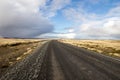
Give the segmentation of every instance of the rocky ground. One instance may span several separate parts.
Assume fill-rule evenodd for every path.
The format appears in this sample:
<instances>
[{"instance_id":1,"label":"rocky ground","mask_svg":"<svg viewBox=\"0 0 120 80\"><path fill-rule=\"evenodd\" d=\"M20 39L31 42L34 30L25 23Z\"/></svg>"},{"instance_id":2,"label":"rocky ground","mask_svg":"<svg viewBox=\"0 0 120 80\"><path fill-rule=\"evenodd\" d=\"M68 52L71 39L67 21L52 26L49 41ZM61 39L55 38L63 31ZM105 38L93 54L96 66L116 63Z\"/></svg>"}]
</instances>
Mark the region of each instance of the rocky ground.
<instances>
[{"instance_id":1,"label":"rocky ground","mask_svg":"<svg viewBox=\"0 0 120 80\"><path fill-rule=\"evenodd\" d=\"M38 45L40 45L40 42L43 42L39 40L30 40L26 39L28 40L20 39L0 39L1 43L0 41L1 45L0 43L0 74L2 74L5 70L6 72L6 69L20 61L25 58L35 50ZM3 44L2 42L3 40Z\"/></svg>"}]
</instances>

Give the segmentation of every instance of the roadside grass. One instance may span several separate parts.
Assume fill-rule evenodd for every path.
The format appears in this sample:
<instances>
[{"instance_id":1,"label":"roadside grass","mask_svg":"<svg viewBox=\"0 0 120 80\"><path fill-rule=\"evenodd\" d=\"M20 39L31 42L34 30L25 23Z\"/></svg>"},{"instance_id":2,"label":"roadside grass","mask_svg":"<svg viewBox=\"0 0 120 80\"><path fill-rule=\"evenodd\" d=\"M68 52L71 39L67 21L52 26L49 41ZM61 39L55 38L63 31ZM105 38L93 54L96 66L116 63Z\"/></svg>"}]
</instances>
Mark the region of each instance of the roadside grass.
<instances>
[{"instance_id":1,"label":"roadside grass","mask_svg":"<svg viewBox=\"0 0 120 80\"><path fill-rule=\"evenodd\" d=\"M39 45L40 45L41 42L45 40L39 40L35 39L37 40L33 39L0 39L0 73L4 72L7 68L13 65L17 62L19 62L19 61L24 59L26 57L34 51L32 50L36 50L34 49Z\"/></svg>"},{"instance_id":2,"label":"roadside grass","mask_svg":"<svg viewBox=\"0 0 120 80\"><path fill-rule=\"evenodd\" d=\"M65 40L58 40L61 42L70 44L75 46L84 48L90 50L97 52L101 54L107 55L112 57L119 58L120 58L120 40L69 40L63 39Z\"/></svg>"},{"instance_id":3,"label":"roadside grass","mask_svg":"<svg viewBox=\"0 0 120 80\"><path fill-rule=\"evenodd\" d=\"M0 46L16 46L22 44L26 44L34 42L38 42L42 40L36 39L8 39L0 38Z\"/></svg>"}]
</instances>

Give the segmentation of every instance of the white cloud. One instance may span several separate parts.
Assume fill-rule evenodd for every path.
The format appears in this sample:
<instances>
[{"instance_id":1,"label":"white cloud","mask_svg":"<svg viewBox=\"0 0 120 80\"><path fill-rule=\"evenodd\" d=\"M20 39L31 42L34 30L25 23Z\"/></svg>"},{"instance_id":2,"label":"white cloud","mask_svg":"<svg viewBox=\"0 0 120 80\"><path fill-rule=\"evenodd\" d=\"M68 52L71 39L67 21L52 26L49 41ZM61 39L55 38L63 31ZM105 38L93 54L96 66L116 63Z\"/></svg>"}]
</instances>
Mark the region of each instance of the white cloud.
<instances>
[{"instance_id":1,"label":"white cloud","mask_svg":"<svg viewBox=\"0 0 120 80\"><path fill-rule=\"evenodd\" d=\"M68 33L70 33L74 32L74 29L68 29Z\"/></svg>"},{"instance_id":2,"label":"white cloud","mask_svg":"<svg viewBox=\"0 0 120 80\"><path fill-rule=\"evenodd\" d=\"M70 3L71 0L0 0L0 36L7 37L26 37L24 38L30 37L34 37L39 36L39 38L41 34L43 34L47 33L52 32L54 27L53 26L52 21L51 23L50 18L55 16L57 13L57 11L63 8Z\"/></svg>"},{"instance_id":3,"label":"white cloud","mask_svg":"<svg viewBox=\"0 0 120 80\"><path fill-rule=\"evenodd\" d=\"M80 7L77 8L68 8L63 10L63 14L67 19L72 21L76 23L81 23L86 22L90 20L96 20L96 18L100 17L94 13L89 13L84 11L86 10L82 10L84 9Z\"/></svg>"},{"instance_id":4,"label":"white cloud","mask_svg":"<svg viewBox=\"0 0 120 80\"><path fill-rule=\"evenodd\" d=\"M80 8L77 9L73 8L65 9L63 12L63 13L69 20L74 21L75 25L74 24L72 28L71 28L74 32L76 34L76 38L83 38L88 39L86 38L93 39L120 39L120 7L119 5L117 6L116 7L111 9L107 14L103 16L97 15L93 13L89 13L85 12L86 11ZM80 9L82 10L79 10Z\"/></svg>"},{"instance_id":5,"label":"white cloud","mask_svg":"<svg viewBox=\"0 0 120 80\"><path fill-rule=\"evenodd\" d=\"M45 3L44 7L41 7L42 12L43 10L43 15L49 17L54 17L56 15L58 10L60 10L66 6L70 4L71 0L47 0L46 5ZM48 4L47 5L47 3L48 3Z\"/></svg>"},{"instance_id":6,"label":"white cloud","mask_svg":"<svg viewBox=\"0 0 120 80\"><path fill-rule=\"evenodd\" d=\"M108 19L108 21L102 26L105 28L106 32L107 32L112 35L113 34L114 35L118 35L116 34L120 35L120 19L115 19L111 20L113 19Z\"/></svg>"},{"instance_id":7,"label":"white cloud","mask_svg":"<svg viewBox=\"0 0 120 80\"><path fill-rule=\"evenodd\" d=\"M48 0L39 0L39 3L38 1L40 8L41 8L45 7Z\"/></svg>"},{"instance_id":8,"label":"white cloud","mask_svg":"<svg viewBox=\"0 0 120 80\"><path fill-rule=\"evenodd\" d=\"M120 19L120 5L119 5L116 7L111 9L106 16L109 17L119 17Z\"/></svg>"},{"instance_id":9,"label":"white cloud","mask_svg":"<svg viewBox=\"0 0 120 80\"><path fill-rule=\"evenodd\" d=\"M76 35L74 32L68 32L64 33L55 32L51 33L47 33L36 37L39 38L37 37L46 38L61 38L70 39L74 39Z\"/></svg>"},{"instance_id":10,"label":"white cloud","mask_svg":"<svg viewBox=\"0 0 120 80\"><path fill-rule=\"evenodd\" d=\"M120 31L120 19L115 18L117 19L113 18L108 18L110 19L105 19L104 21L104 19L100 21L92 21L88 23L84 23L79 27L77 28L81 28L77 31L77 33L81 33L83 35L81 37L85 36L91 38L95 39L96 38L104 38L102 37L107 38L112 38L110 37L115 38L120 38L119 34L120 35L119 29Z\"/></svg>"},{"instance_id":11,"label":"white cloud","mask_svg":"<svg viewBox=\"0 0 120 80\"><path fill-rule=\"evenodd\" d=\"M39 7L41 7L45 5L46 1L44 0L38 1L40 0L0 0L0 36L5 37L26 37L24 38L34 37L38 35L50 32L53 30L53 26L49 20L42 16L42 12L39 11Z\"/></svg>"},{"instance_id":12,"label":"white cloud","mask_svg":"<svg viewBox=\"0 0 120 80\"><path fill-rule=\"evenodd\" d=\"M76 34L74 33L63 33L61 34L57 34L56 36L60 38L66 38L71 39L75 38Z\"/></svg>"},{"instance_id":13,"label":"white cloud","mask_svg":"<svg viewBox=\"0 0 120 80\"><path fill-rule=\"evenodd\" d=\"M80 9L68 8L69 9L65 9L63 12L63 13L67 19L71 20L75 22L79 22L87 20L86 19L86 15L82 9ZM84 15L84 16L83 17L83 15Z\"/></svg>"}]
</instances>

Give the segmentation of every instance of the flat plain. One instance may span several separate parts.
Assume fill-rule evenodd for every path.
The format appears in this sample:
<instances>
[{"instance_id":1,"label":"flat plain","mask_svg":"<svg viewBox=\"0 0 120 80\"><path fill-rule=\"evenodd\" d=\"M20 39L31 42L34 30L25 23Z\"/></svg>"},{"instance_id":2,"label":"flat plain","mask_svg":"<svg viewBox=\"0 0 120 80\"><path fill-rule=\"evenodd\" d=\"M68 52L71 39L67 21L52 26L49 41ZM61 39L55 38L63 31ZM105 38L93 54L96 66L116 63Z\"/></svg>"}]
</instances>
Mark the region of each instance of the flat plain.
<instances>
[{"instance_id":1,"label":"flat plain","mask_svg":"<svg viewBox=\"0 0 120 80\"><path fill-rule=\"evenodd\" d=\"M28 43L17 44L13 44L2 46L0 47L6 47L3 49L1 49L1 51L3 50L2 55L3 53L6 57L2 58L5 59L1 62L8 62L4 60L8 60L10 64L12 63L12 65L6 65L2 66L1 71L3 71L0 75L0 80L120 80L120 60L118 55L119 53L119 51L117 53L116 50L119 50L119 41L115 40L116 41L106 40L69 40L63 39L65 40L50 40L34 42L35 41ZM16 57L9 57L8 54L12 54L13 55L12 53L19 54L19 49L21 53L22 54ZM109 51L110 52L114 54L116 53L117 55L110 55ZM100 49L101 50L101 53L99 52L96 51ZM4 51L8 51L11 53L5 52L4 54ZM113 52L115 49L115 53ZM102 52L104 51L104 53L102 53ZM11 61L12 59L13 61L13 62ZM24 55L27 54L26 56ZM12 47L12 51L11 49Z\"/></svg>"},{"instance_id":2,"label":"flat plain","mask_svg":"<svg viewBox=\"0 0 120 80\"><path fill-rule=\"evenodd\" d=\"M72 40L65 39L61 40L58 41L65 43L66 43L79 47L94 51L95 52L109 56L117 58L120 58L120 40Z\"/></svg>"},{"instance_id":3,"label":"flat plain","mask_svg":"<svg viewBox=\"0 0 120 80\"><path fill-rule=\"evenodd\" d=\"M4 72L7 68L13 65L17 62L25 58L27 55L31 54L38 45L43 40L31 39L7 39L1 38L0 41L0 73Z\"/></svg>"}]
</instances>

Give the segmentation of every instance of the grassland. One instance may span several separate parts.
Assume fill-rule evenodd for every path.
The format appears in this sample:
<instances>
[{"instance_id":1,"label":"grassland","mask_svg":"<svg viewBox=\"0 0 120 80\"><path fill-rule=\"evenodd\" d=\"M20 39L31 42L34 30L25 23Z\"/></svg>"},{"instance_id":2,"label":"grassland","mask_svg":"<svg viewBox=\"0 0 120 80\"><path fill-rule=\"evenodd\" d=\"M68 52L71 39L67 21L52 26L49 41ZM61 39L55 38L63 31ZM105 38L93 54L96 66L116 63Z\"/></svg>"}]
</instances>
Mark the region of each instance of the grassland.
<instances>
[{"instance_id":1,"label":"grassland","mask_svg":"<svg viewBox=\"0 0 120 80\"><path fill-rule=\"evenodd\" d=\"M11 45L15 46L13 45L25 44L35 42L39 42L41 40L35 39L10 39L0 38L0 46L13 46Z\"/></svg>"},{"instance_id":2,"label":"grassland","mask_svg":"<svg viewBox=\"0 0 120 80\"><path fill-rule=\"evenodd\" d=\"M65 40L58 40L61 42L70 44L75 46L80 47L94 51L99 53L102 54L110 56L117 58L120 58L120 40L69 40L63 39Z\"/></svg>"},{"instance_id":3,"label":"grassland","mask_svg":"<svg viewBox=\"0 0 120 80\"><path fill-rule=\"evenodd\" d=\"M4 72L7 68L13 65L17 62L23 59L28 55L32 53L37 46L41 44L39 43L45 40L31 39L5 39L1 38L0 41L0 73Z\"/></svg>"}]
</instances>

